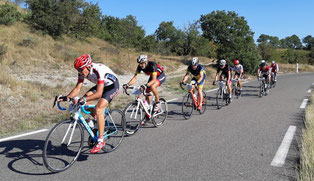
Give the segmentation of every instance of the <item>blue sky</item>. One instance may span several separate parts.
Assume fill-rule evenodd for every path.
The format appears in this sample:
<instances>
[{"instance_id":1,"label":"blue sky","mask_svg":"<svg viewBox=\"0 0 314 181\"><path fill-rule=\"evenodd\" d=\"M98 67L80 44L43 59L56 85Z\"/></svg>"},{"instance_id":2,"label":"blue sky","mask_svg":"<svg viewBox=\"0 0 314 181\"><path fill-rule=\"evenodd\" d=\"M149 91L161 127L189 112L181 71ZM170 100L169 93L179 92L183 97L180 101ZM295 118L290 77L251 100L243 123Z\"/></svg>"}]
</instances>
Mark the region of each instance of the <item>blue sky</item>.
<instances>
[{"instance_id":1,"label":"blue sky","mask_svg":"<svg viewBox=\"0 0 314 181\"><path fill-rule=\"evenodd\" d=\"M145 29L147 35L154 33L162 21L174 21L174 26L181 29L185 26L194 21L199 19L201 15L204 15L217 10L235 11L240 16L244 16L253 32L255 32L255 41L261 34L265 34L273 36L278 36L280 39L295 34L301 39L308 35L314 36L314 0L192 0L156 0L152 1L146 0L92 0L91 2L95 3L97 2L101 9L103 14L123 18L128 15L132 15L136 17L139 25Z\"/></svg>"}]
</instances>

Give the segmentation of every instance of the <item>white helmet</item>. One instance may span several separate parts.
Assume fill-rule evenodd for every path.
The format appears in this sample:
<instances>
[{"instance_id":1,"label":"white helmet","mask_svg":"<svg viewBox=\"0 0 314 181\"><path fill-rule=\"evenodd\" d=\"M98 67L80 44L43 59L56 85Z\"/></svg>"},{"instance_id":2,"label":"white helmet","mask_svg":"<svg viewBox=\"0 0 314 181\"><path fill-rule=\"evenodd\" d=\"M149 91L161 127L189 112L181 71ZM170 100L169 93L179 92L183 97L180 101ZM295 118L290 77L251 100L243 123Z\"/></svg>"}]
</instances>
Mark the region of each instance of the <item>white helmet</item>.
<instances>
[{"instance_id":1,"label":"white helmet","mask_svg":"<svg viewBox=\"0 0 314 181\"><path fill-rule=\"evenodd\" d=\"M275 61L272 61L272 64L275 64Z\"/></svg>"},{"instance_id":2,"label":"white helmet","mask_svg":"<svg viewBox=\"0 0 314 181\"><path fill-rule=\"evenodd\" d=\"M137 63L143 63L148 61L148 56L146 55L140 55L137 59Z\"/></svg>"},{"instance_id":3,"label":"white helmet","mask_svg":"<svg viewBox=\"0 0 314 181\"><path fill-rule=\"evenodd\" d=\"M261 63L262 64L266 64L266 61L265 60L261 60L260 64Z\"/></svg>"},{"instance_id":4,"label":"white helmet","mask_svg":"<svg viewBox=\"0 0 314 181\"><path fill-rule=\"evenodd\" d=\"M191 64L194 66L198 64L199 62L199 61L198 57L193 57L191 61Z\"/></svg>"},{"instance_id":5,"label":"white helmet","mask_svg":"<svg viewBox=\"0 0 314 181\"><path fill-rule=\"evenodd\" d=\"M222 66L226 65L226 60L223 59L219 61L219 65Z\"/></svg>"}]
</instances>

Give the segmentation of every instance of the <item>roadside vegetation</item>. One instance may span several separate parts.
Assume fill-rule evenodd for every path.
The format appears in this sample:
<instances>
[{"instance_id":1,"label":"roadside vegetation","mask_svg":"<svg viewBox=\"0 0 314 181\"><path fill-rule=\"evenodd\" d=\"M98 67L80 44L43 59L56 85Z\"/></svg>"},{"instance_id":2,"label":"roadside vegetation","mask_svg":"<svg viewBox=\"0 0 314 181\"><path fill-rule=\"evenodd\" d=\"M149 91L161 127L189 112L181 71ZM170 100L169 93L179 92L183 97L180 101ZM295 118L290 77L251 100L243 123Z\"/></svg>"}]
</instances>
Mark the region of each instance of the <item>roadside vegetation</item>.
<instances>
[{"instance_id":1,"label":"roadside vegetation","mask_svg":"<svg viewBox=\"0 0 314 181\"><path fill-rule=\"evenodd\" d=\"M314 138L314 103L313 105L314 98L314 94L312 94L310 101L310 102L307 106L305 116L305 127L302 132L302 139L301 158L299 180L302 181L314 180L314 144L313 146Z\"/></svg>"}]
</instances>

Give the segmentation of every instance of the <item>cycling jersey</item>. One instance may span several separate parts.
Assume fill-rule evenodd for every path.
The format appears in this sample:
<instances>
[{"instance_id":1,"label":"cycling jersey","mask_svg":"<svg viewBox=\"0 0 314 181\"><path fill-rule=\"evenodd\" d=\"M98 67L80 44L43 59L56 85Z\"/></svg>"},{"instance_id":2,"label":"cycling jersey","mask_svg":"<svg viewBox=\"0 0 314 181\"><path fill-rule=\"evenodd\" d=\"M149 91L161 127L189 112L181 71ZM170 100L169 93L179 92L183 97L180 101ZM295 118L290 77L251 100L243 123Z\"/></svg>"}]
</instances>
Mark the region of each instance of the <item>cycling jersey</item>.
<instances>
[{"instance_id":1,"label":"cycling jersey","mask_svg":"<svg viewBox=\"0 0 314 181\"><path fill-rule=\"evenodd\" d=\"M279 68L277 63L273 64L271 66L271 71L274 72L277 70L278 72L279 70Z\"/></svg>"},{"instance_id":2,"label":"cycling jersey","mask_svg":"<svg viewBox=\"0 0 314 181\"><path fill-rule=\"evenodd\" d=\"M266 74L264 73L269 73L270 72L270 68L267 64L265 67L260 67L259 69L261 73Z\"/></svg>"},{"instance_id":3,"label":"cycling jersey","mask_svg":"<svg viewBox=\"0 0 314 181\"><path fill-rule=\"evenodd\" d=\"M227 79L228 77L228 72L232 70L231 69L229 65L227 64L223 67L225 68L221 68L220 65L217 70L217 73L223 72L221 74L225 76Z\"/></svg>"},{"instance_id":4,"label":"cycling jersey","mask_svg":"<svg viewBox=\"0 0 314 181\"><path fill-rule=\"evenodd\" d=\"M188 66L186 74L187 72L187 74L190 73L195 77L195 79L199 80L198 79L200 78L200 74L202 71L204 75L206 78L206 73L202 65L200 64L198 64L196 69L194 70L192 67L192 65Z\"/></svg>"},{"instance_id":5,"label":"cycling jersey","mask_svg":"<svg viewBox=\"0 0 314 181\"><path fill-rule=\"evenodd\" d=\"M96 84L104 84L105 87L108 86L112 85L116 80L117 82L117 77L115 73L108 67L102 64L96 63L92 63L90 72L88 76L85 78L87 79L93 83ZM78 77L78 83L84 82L84 78L85 79L79 72Z\"/></svg>"},{"instance_id":6,"label":"cycling jersey","mask_svg":"<svg viewBox=\"0 0 314 181\"><path fill-rule=\"evenodd\" d=\"M236 74L240 74L242 70L242 74L243 72L243 67L240 63L238 66L234 66L233 68L233 72L234 70Z\"/></svg>"},{"instance_id":7,"label":"cycling jersey","mask_svg":"<svg viewBox=\"0 0 314 181\"><path fill-rule=\"evenodd\" d=\"M163 69L164 68L160 67L160 65L153 61L149 61L144 69L143 70L139 64L138 66L135 74L140 74L141 70L142 71L147 75L151 75L150 76L154 74L157 74L157 77L163 73Z\"/></svg>"}]
</instances>

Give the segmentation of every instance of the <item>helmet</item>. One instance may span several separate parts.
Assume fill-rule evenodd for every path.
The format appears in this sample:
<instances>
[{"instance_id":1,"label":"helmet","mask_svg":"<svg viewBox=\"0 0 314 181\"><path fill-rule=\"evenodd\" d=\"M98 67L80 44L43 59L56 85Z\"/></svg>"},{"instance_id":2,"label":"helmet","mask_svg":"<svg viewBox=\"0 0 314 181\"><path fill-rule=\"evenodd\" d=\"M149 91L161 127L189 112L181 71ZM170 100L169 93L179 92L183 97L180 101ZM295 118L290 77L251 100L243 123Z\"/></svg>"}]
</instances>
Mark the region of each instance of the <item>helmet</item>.
<instances>
[{"instance_id":1,"label":"helmet","mask_svg":"<svg viewBox=\"0 0 314 181\"><path fill-rule=\"evenodd\" d=\"M272 61L272 64L275 64L275 61Z\"/></svg>"},{"instance_id":2,"label":"helmet","mask_svg":"<svg viewBox=\"0 0 314 181\"><path fill-rule=\"evenodd\" d=\"M92 62L91 58L89 54L85 54L87 55L82 55L79 57L74 61L74 65L75 69L79 70L80 69L85 68L83 67L89 66L93 63Z\"/></svg>"},{"instance_id":3,"label":"helmet","mask_svg":"<svg viewBox=\"0 0 314 181\"><path fill-rule=\"evenodd\" d=\"M146 55L140 55L137 59L137 63L143 63L148 61L148 56Z\"/></svg>"},{"instance_id":4,"label":"helmet","mask_svg":"<svg viewBox=\"0 0 314 181\"><path fill-rule=\"evenodd\" d=\"M198 64L199 62L199 61L198 57L193 57L191 61L191 64L194 66Z\"/></svg>"},{"instance_id":5,"label":"helmet","mask_svg":"<svg viewBox=\"0 0 314 181\"><path fill-rule=\"evenodd\" d=\"M266 61L265 60L261 60L260 64L264 64L262 63L266 64Z\"/></svg>"},{"instance_id":6,"label":"helmet","mask_svg":"<svg viewBox=\"0 0 314 181\"><path fill-rule=\"evenodd\" d=\"M222 66L226 65L226 60L223 59L219 61L219 65Z\"/></svg>"},{"instance_id":7,"label":"helmet","mask_svg":"<svg viewBox=\"0 0 314 181\"><path fill-rule=\"evenodd\" d=\"M237 58L234 62L235 65L238 65L239 64L239 60Z\"/></svg>"}]
</instances>

